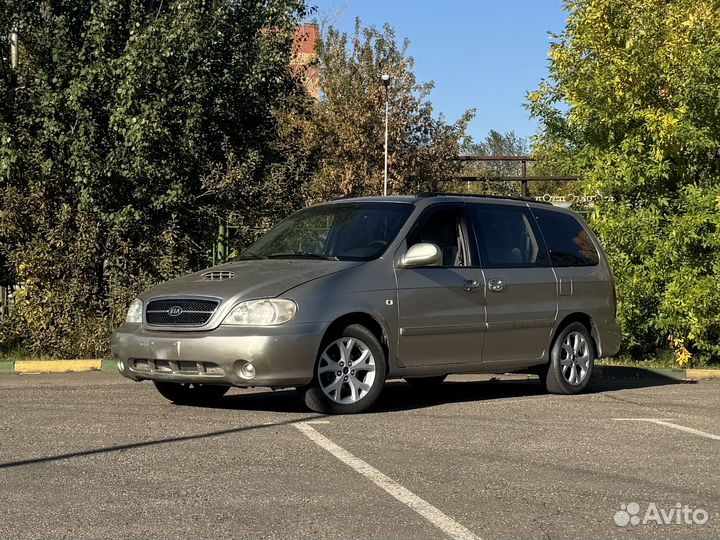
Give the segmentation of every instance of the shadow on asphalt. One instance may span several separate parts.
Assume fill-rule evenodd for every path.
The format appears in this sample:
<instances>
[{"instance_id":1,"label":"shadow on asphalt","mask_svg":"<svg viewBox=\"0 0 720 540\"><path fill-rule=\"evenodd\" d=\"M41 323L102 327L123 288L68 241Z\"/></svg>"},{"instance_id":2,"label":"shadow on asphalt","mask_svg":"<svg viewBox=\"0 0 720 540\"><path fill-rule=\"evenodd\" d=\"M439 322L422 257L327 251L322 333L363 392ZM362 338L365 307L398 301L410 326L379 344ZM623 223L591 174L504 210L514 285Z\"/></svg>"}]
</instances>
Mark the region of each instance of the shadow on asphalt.
<instances>
[{"instance_id":1,"label":"shadow on asphalt","mask_svg":"<svg viewBox=\"0 0 720 540\"><path fill-rule=\"evenodd\" d=\"M550 396L537 379L503 381L499 380L471 381L447 381L438 386L424 387L409 384L398 380L388 381L383 392L376 403L365 414L392 412L425 408L443 404L494 400L538 396ZM301 393L294 390L269 391L229 395L218 401L205 406L211 408L290 413L307 413ZM675 384L688 384L677 380L658 376L658 377L639 379L608 379L593 381L583 393L588 394Z\"/></svg>"},{"instance_id":2,"label":"shadow on asphalt","mask_svg":"<svg viewBox=\"0 0 720 540\"><path fill-rule=\"evenodd\" d=\"M368 414L427 408L441 404L504 399L547 395L543 386L536 379L503 381L499 380L472 381L468 382L448 381L438 386L425 388L400 381L389 381L380 397ZM44 457L0 463L0 470L35 464L55 462L74 458L187 441L210 438L292 424L299 421L323 418L327 415L316 415L311 417L297 418L265 424L245 426L196 434L117 445ZM218 401L202 407L209 409L244 410L289 413L312 414L304 405L301 392L294 390L280 390L229 395ZM618 390L687 383L659 376L652 378L624 379L608 379L593 381L585 393L613 392Z\"/></svg>"},{"instance_id":3,"label":"shadow on asphalt","mask_svg":"<svg viewBox=\"0 0 720 540\"><path fill-rule=\"evenodd\" d=\"M393 380L387 382L381 395L373 406L363 414L383 413L426 408L442 404L512 398L545 394L544 389L535 381L484 381L462 382L447 381L438 386L424 387ZM219 409L244 410L270 412L295 413L308 413L301 392L294 390L278 390L229 395L204 407Z\"/></svg>"},{"instance_id":4,"label":"shadow on asphalt","mask_svg":"<svg viewBox=\"0 0 720 540\"><path fill-rule=\"evenodd\" d=\"M184 436L173 437L104 447L44 457L0 463L0 470L29 465L59 461L80 457L116 452L133 449L156 446L173 443L202 439L208 439L221 436L286 425L294 424L302 419L292 419L267 424L253 425ZM305 420L312 420L323 418L324 414L303 419Z\"/></svg>"}]
</instances>

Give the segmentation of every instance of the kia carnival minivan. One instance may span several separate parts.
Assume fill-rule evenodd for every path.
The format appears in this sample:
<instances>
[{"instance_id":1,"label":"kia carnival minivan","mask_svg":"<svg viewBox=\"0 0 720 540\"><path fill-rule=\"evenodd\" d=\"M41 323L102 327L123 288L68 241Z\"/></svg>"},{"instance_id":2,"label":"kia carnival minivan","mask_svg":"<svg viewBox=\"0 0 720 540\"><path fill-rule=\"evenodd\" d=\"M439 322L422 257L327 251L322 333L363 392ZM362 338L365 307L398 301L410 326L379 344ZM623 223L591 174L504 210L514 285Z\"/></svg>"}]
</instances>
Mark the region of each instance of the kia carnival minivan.
<instances>
[{"instance_id":1,"label":"kia carnival minivan","mask_svg":"<svg viewBox=\"0 0 720 540\"><path fill-rule=\"evenodd\" d=\"M374 403L388 378L401 378L424 387L441 383L448 374L536 371L549 392L572 395L583 390L590 380L596 357L616 355L620 344L612 274L597 238L576 213L529 200L428 193L415 196L373 197L334 201L297 211L246 249L237 260L159 285L133 300L124 323L112 336L112 354L122 375L136 381L151 380L164 397L178 403L205 403L223 396L231 386L298 387L310 409L330 413L356 413Z\"/></svg>"}]
</instances>

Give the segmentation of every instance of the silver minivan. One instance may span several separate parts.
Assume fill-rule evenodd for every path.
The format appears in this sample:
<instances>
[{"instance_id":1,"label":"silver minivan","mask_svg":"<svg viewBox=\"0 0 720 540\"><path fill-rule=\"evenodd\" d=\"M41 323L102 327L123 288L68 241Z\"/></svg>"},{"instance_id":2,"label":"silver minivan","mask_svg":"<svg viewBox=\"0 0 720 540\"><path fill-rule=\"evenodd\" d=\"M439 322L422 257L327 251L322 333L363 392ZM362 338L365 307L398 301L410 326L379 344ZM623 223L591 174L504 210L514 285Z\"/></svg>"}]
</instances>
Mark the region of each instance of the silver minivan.
<instances>
[{"instance_id":1,"label":"silver minivan","mask_svg":"<svg viewBox=\"0 0 720 540\"><path fill-rule=\"evenodd\" d=\"M572 394L582 391L590 381L595 358L617 354L620 342L612 274L597 238L576 213L530 200L427 193L414 196L374 197L339 200L299 210L251 245L236 260L162 284L144 293L132 302L125 321L112 336L112 354L122 375L136 381L152 380L162 395L177 403L206 403L223 396L231 386L299 387L309 408L324 413L356 413L375 402L388 378L403 378L414 385L439 385L448 374L535 371L550 393Z\"/></svg>"}]
</instances>

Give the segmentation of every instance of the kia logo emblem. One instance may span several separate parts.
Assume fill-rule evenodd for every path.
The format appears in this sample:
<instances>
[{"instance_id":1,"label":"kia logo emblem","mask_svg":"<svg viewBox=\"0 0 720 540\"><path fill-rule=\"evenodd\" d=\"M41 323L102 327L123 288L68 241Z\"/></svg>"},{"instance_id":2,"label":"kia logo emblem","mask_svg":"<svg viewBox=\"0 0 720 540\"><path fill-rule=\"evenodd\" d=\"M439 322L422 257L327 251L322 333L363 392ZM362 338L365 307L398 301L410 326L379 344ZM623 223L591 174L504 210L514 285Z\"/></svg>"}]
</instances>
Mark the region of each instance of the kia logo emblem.
<instances>
[{"instance_id":1,"label":"kia logo emblem","mask_svg":"<svg viewBox=\"0 0 720 540\"><path fill-rule=\"evenodd\" d=\"M172 307L168 309L168 315L172 317L176 317L181 315L183 313L183 309L179 306L172 306Z\"/></svg>"}]
</instances>

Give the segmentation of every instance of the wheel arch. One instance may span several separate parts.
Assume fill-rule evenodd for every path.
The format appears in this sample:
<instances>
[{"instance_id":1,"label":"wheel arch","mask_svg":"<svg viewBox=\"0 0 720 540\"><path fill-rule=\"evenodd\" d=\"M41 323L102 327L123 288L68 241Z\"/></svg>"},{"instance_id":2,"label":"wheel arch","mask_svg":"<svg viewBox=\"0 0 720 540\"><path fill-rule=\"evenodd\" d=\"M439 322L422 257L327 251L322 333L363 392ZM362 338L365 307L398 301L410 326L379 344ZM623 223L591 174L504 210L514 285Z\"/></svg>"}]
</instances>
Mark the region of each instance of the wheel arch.
<instances>
[{"instance_id":1,"label":"wheel arch","mask_svg":"<svg viewBox=\"0 0 720 540\"><path fill-rule=\"evenodd\" d=\"M592 319L588 314L581 312L575 312L565 316L557 326L551 337L548 347L548 362L550 359L550 352L557 336L569 325L575 322L581 323L588 331L592 340L596 358L599 357L600 353L598 334L596 327Z\"/></svg>"},{"instance_id":2,"label":"wheel arch","mask_svg":"<svg viewBox=\"0 0 720 540\"><path fill-rule=\"evenodd\" d=\"M318 356L330 337L336 335L345 327L352 324L359 324L365 327L373 333L380 343L386 358L388 374L391 370L392 363L389 346L389 335L386 327L378 318L368 312L356 311L338 317L331 322L325 331L321 340L316 356Z\"/></svg>"}]
</instances>

